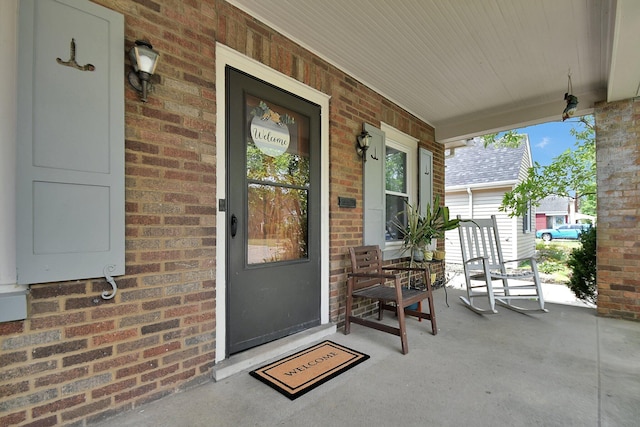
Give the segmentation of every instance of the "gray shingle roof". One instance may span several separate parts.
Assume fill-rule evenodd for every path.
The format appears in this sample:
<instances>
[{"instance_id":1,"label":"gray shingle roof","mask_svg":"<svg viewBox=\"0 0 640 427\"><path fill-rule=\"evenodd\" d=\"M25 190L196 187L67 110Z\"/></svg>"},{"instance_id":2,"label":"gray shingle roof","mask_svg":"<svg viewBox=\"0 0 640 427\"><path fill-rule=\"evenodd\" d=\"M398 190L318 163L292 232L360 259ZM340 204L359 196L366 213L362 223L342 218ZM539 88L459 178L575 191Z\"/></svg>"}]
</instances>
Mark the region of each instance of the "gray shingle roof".
<instances>
[{"instance_id":1,"label":"gray shingle roof","mask_svg":"<svg viewBox=\"0 0 640 427\"><path fill-rule=\"evenodd\" d=\"M552 196L548 196L540 201L540 205L536 209L536 213L541 213L562 212L567 213L570 200L568 197Z\"/></svg>"},{"instance_id":2,"label":"gray shingle roof","mask_svg":"<svg viewBox=\"0 0 640 427\"><path fill-rule=\"evenodd\" d=\"M517 180L521 165L526 152L526 143L521 144L519 148L496 148L492 146L485 148L483 143L473 143L469 146L456 149L454 155L445 159L445 187L478 184Z\"/></svg>"}]
</instances>

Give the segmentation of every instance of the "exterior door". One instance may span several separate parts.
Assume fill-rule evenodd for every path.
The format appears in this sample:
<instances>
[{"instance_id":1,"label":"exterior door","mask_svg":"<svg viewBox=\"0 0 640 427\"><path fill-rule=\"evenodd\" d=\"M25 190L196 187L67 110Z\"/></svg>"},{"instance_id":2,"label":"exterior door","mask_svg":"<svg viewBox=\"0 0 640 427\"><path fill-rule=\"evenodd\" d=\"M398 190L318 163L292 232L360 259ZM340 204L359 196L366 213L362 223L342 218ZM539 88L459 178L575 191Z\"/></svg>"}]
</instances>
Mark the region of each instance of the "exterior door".
<instances>
[{"instance_id":1,"label":"exterior door","mask_svg":"<svg viewBox=\"0 0 640 427\"><path fill-rule=\"evenodd\" d=\"M227 350L232 354L320 324L320 107L227 66L226 73L227 95L227 261Z\"/></svg>"}]
</instances>

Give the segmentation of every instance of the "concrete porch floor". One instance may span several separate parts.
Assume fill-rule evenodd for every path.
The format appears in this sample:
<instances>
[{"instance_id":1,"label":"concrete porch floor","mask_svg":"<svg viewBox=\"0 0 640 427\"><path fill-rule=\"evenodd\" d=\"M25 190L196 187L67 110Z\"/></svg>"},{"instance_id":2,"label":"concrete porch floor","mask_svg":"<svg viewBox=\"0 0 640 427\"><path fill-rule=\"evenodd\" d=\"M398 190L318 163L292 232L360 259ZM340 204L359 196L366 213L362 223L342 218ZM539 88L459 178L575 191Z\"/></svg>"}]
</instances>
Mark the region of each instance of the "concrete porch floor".
<instances>
[{"instance_id":1,"label":"concrete porch floor","mask_svg":"<svg viewBox=\"0 0 640 427\"><path fill-rule=\"evenodd\" d=\"M248 370L161 399L95 425L103 427L152 426L192 427L208 426L439 426L640 426L640 323L597 317L593 308L552 302L566 297L562 289L544 288L549 314L524 315L499 307L496 315L480 316L465 308L457 299L463 292L455 288L448 288L449 307L446 307L444 289L435 290L438 336L431 335L429 323L407 319L409 354L401 355L399 337L354 324L350 335L346 336L339 330L313 342L329 339L370 355L370 359L293 401L248 375ZM271 360L277 359L293 351L286 350Z\"/></svg>"}]
</instances>

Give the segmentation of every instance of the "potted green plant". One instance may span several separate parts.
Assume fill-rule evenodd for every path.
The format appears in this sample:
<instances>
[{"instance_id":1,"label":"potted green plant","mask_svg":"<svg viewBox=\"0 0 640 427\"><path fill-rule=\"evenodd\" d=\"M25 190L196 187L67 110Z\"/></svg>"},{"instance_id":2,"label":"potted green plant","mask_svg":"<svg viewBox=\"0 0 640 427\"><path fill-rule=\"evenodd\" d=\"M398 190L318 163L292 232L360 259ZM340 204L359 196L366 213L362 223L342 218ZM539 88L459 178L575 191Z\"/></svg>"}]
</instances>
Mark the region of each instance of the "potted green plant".
<instances>
[{"instance_id":1,"label":"potted green plant","mask_svg":"<svg viewBox=\"0 0 640 427\"><path fill-rule=\"evenodd\" d=\"M446 231L456 229L459 225L459 219L450 219L449 208L445 206L440 206L440 198L438 194L435 198L433 205L428 204L425 210L424 216L421 215L419 207L406 203L407 208L402 214L406 216L406 225L402 224L397 218L394 225L402 232L404 252L408 251L410 255L410 265L413 266L417 262L422 262L424 258L424 252L427 246L430 245L433 239L443 238Z\"/></svg>"},{"instance_id":2,"label":"potted green plant","mask_svg":"<svg viewBox=\"0 0 640 427\"><path fill-rule=\"evenodd\" d=\"M427 242L427 245L430 245L433 239L444 238L446 231L453 230L459 226L460 220L456 218L452 219L450 217L449 208L445 206L440 206L440 199L439 195L436 195L433 205L428 204L426 208L424 216L422 220L425 225L424 237Z\"/></svg>"},{"instance_id":3,"label":"potted green plant","mask_svg":"<svg viewBox=\"0 0 640 427\"><path fill-rule=\"evenodd\" d=\"M418 207L406 203L407 208L403 213L406 217L406 225L404 226L397 224L402 233L403 241L402 239L404 249L409 252L410 260L410 266L414 266L414 261L421 262L423 261L423 253L425 246L429 243L427 225L421 215Z\"/></svg>"}]
</instances>

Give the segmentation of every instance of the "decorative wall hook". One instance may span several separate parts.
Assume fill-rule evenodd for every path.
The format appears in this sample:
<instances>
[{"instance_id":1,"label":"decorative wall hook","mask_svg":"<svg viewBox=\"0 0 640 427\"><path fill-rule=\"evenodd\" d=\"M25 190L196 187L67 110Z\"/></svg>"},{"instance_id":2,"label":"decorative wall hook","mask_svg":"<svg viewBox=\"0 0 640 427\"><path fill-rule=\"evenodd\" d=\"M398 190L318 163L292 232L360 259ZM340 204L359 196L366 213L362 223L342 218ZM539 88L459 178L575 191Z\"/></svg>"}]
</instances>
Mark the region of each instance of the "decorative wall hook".
<instances>
[{"instance_id":1,"label":"decorative wall hook","mask_svg":"<svg viewBox=\"0 0 640 427\"><path fill-rule=\"evenodd\" d=\"M76 48L75 39L72 38L70 45L70 58L68 61L64 61L60 58L55 58L58 64L66 66L77 69L81 71L95 71L95 66L91 64L88 64L81 66L77 63L75 58L76 54Z\"/></svg>"},{"instance_id":2,"label":"decorative wall hook","mask_svg":"<svg viewBox=\"0 0 640 427\"><path fill-rule=\"evenodd\" d=\"M109 273L114 271L116 266L112 264L108 264L103 269L103 274L106 280L112 287L112 292L105 291L101 294L102 298L106 300L111 299L116 295L117 289L117 285L114 279Z\"/></svg>"},{"instance_id":3,"label":"decorative wall hook","mask_svg":"<svg viewBox=\"0 0 640 427\"><path fill-rule=\"evenodd\" d=\"M370 155L373 160L379 160L379 158L377 156L377 147L374 147L374 154Z\"/></svg>"}]
</instances>

